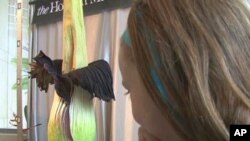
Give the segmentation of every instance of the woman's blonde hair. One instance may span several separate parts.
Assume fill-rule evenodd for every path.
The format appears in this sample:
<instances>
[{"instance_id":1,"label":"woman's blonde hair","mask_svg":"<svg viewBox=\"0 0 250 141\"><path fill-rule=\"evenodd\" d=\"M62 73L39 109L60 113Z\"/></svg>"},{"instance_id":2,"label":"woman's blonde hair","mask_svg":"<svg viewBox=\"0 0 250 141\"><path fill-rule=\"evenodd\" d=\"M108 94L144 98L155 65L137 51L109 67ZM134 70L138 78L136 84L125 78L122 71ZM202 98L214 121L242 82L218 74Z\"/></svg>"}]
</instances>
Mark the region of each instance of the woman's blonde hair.
<instances>
[{"instance_id":1,"label":"woman's blonde hair","mask_svg":"<svg viewBox=\"0 0 250 141\"><path fill-rule=\"evenodd\" d=\"M188 140L195 141L224 141L229 140L229 128L231 124L250 124L250 10L246 0L145 0L138 0L132 7L128 21L128 28L132 42L132 50L134 58L143 81L153 100L171 122L179 133ZM156 73L162 84L156 84L152 75L152 68ZM159 90L157 85L163 85L166 91Z\"/></svg>"}]
</instances>

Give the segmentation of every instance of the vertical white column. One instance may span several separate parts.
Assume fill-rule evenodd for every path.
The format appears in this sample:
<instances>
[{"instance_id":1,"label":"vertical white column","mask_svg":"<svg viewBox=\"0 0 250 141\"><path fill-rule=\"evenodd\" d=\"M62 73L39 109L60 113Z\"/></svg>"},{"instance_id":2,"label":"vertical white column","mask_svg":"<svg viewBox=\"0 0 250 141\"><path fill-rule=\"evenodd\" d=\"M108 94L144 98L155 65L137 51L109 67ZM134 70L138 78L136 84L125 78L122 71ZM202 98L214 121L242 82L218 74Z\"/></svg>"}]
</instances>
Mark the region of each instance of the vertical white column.
<instances>
[{"instance_id":1,"label":"vertical white column","mask_svg":"<svg viewBox=\"0 0 250 141\"><path fill-rule=\"evenodd\" d=\"M22 108L22 28L23 4L23 0L17 0L17 126L17 131L18 141L23 141L23 134L22 113L23 109Z\"/></svg>"}]
</instances>

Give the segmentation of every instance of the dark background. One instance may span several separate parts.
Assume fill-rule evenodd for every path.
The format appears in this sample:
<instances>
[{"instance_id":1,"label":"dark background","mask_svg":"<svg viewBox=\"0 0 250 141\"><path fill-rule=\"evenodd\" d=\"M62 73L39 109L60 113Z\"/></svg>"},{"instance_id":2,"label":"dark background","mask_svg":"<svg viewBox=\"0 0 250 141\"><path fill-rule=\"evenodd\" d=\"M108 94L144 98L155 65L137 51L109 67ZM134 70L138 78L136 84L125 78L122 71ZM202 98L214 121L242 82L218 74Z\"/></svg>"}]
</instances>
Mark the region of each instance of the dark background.
<instances>
[{"instance_id":1,"label":"dark background","mask_svg":"<svg viewBox=\"0 0 250 141\"><path fill-rule=\"evenodd\" d=\"M106 11L108 11L120 8L126 8L130 6L132 2L132 0L105 0L102 2L98 2L91 4L90 3L91 0L87 0L89 4L85 5L84 6L84 16L87 16L99 13ZM63 11L55 13L49 13L45 15L36 16L38 15L36 15L38 8L42 6L46 7L50 6L50 3L54 1L58 1L63 4L63 0L37 0L35 1L30 2L30 5L34 5L35 7L33 19L32 23L35 24L46 24L62 20L63 16ZM83 0L83 4L84 2L86 0ZM99 0L95 0L97 1Z\"/></svg>"}]
</instances>

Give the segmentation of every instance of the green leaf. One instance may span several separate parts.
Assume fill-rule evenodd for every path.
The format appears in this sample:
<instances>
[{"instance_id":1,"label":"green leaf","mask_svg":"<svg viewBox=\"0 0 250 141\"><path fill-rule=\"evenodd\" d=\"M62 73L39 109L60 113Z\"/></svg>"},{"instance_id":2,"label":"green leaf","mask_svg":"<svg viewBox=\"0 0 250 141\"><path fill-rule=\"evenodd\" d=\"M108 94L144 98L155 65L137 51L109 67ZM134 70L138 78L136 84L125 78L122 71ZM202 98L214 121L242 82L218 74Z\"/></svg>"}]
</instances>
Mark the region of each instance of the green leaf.
<instances>
[{"instance_id":1,"label":"green leaf","mask_svg":"<svg viewBox=\"0 0 250 141\"><path fill-rule=\"evenodd\" d=\"M22 58L22 65L23 69L28 70L29 70L29 59L27 58ZM11 63L16 64L17 64L17 58L12 58Z\"/></svg>"},{"instance_id":2,"label":"green leaf","mask_svg":"<svg viewBox=\"0 0 250 141\"><path fill-rule=\"evenodd\" d=\"M26 77L23 77L22 82L22 88L23 90L27 90L28 88L29 79L27 75ZM16 83L12 86L12 90L16 90L17 88L17 83Z\"/></svg>"}]
</instances>

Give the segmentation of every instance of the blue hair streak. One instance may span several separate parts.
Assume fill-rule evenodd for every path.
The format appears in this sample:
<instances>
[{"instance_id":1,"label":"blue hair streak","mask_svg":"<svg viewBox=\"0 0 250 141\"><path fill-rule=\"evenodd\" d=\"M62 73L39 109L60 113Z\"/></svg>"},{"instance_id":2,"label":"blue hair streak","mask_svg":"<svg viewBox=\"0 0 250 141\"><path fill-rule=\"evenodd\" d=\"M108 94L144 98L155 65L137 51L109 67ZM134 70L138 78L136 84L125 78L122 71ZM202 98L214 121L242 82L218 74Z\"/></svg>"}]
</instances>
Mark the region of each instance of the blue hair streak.
<instances>
[{"instance_id":1,"label":"blue hair streak","mask_svg":"<svg viewBox=\"0 0 250 141\"><path fill-rule=\"evenodd\" d=\"M145 21L143 14L143 13L140 6L138 6L135 15L138 19L139 25L138 31L141 32L143 37L144 37L147 44L147 45L151 51L152 56L156 63L154 66L149 66L150 74L154 84L159 92L160 96L163 101L167 106L168 111L169 109L169 114L174 115L174 118L179 127L182 127L186 125L185 120L184 121L180 113L179 113L174 109L176 108L175 104L170 101L169 95L167 90L160 76L155 68L155 66L159 68L162 66L162 61L160 57L159 52L157 49L157 47L154 35L153 34L147 26L144 21ZM123 40L126 45L130 48L132 48L132 42L128 29L126 29L122 37Z\"/></svg>"},{"instance_id":2,"label":"blue hair streak","mask_svg":"<svg viewBox=\"0 0 250 141\"><path fill-rule=\"evenodd\" d=\"M164 85L163 84L162 80L161 80L159 75L156 70L152 67L150 69L151 78L152 78L155 85L160 93L160 95L164 102L167 103L168 98L168 94L166 89ZM153 39L149 37L147 38L147 42L151 50L152 50L153 56L156 60L158 67L160 64L160 59L158 55L157 51L154 47L153 43L149 40ZM130 48L132 47L132 44L130 36L129 31L126 29L122 36L122 39L125 44Z\"/></svg>"},{"instance_id":3,"label":"blue hair streak","mask_svg":"<svg viewBox=\"0 0 250 141\"><path fill-rule=\"evenodd\" d=\"M126 29L123 34L122 37L123 42L129 47L132 47L132 44L128 30Z\"/></svg>"}]
</instances>

